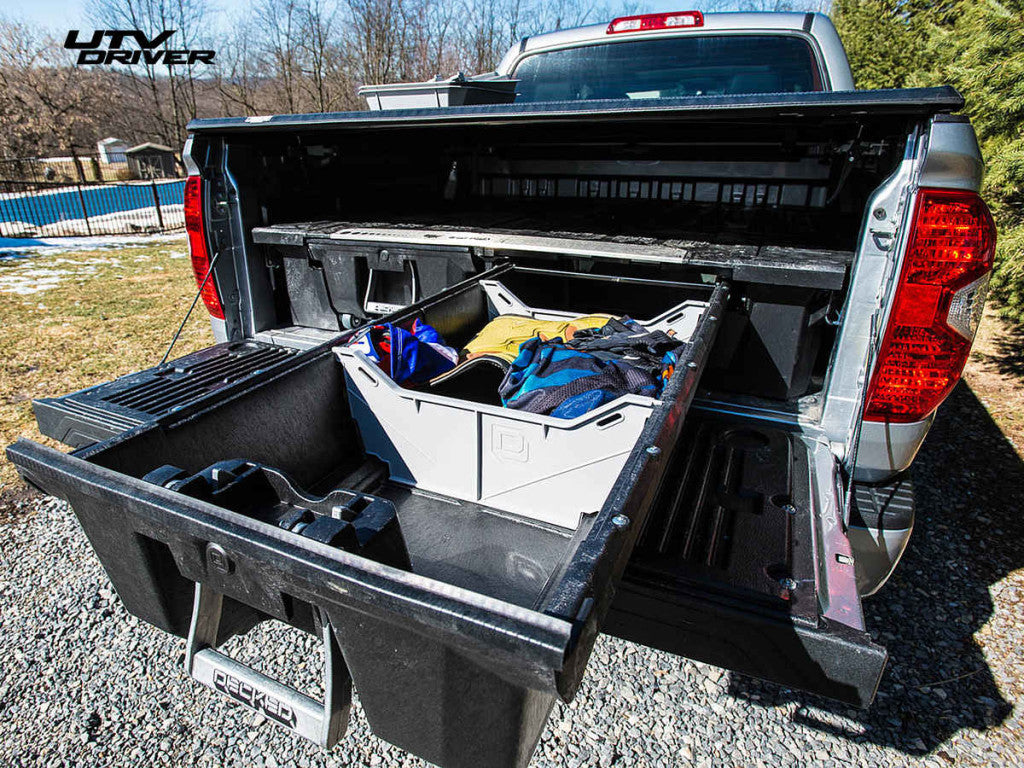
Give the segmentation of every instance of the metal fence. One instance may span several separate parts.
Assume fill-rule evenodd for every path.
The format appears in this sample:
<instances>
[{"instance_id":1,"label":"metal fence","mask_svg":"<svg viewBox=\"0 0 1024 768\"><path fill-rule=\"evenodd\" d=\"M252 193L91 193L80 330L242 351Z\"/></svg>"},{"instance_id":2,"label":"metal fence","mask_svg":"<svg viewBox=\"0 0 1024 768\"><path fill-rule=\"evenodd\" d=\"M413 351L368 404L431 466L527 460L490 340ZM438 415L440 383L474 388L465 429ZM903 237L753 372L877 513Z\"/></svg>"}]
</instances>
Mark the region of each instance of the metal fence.
<instances>
[{"instance_id":1,"label":"metal fence","mask_svg":"<svg viewBox=\"0 0 1024 768\"><path fill-rule=\"evenodd\" d=\"M65 184L119 182L131 180L149 180L180 177L184 169L176 155L169 159L160 156L161 162L154 163L150 157L135 157L131 160L123 153L118 161L110 162L98 153L59 157L38 157L0 158L0 179L43 184L61 183Z\"/></svg>"},{"instance_id":2,"label":"metal fence","mask_svg":"<svg viewBox=\"0 0 1024 768\"><path fill-rule=\"evenodd\" d=\"M63 236L154 233L184 228L183 202L185 179L104 184L68 184L27 181L0 180L0 236L14 238L58 237Z\"/></svg>"}]
</instances>

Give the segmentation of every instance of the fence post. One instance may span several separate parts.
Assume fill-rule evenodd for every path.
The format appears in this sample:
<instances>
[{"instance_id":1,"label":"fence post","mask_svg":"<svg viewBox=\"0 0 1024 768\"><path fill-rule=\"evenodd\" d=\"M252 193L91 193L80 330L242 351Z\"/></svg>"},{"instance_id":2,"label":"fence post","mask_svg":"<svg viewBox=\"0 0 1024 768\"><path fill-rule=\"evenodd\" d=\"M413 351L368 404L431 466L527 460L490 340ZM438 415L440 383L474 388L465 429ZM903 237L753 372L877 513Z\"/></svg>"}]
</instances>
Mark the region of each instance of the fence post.
<instances>
[{"instance_id":1,"label":"fence post","mask_svg":"<svg viewBox=\"0 0 1024 768\"><path fill-rule=\"evenodd\" d=\"M159 227L162 231L165 228L164 225L160 204L157 188L155 181L151 183L152 193Z\"/></svg>"},{"instance_id":2,"label":"fence post","mask_svg":"<svg viewBox=\"0 0 1024 768\"><path fill-rule=\"evenodd\" d=\"M81 184L76 184L78 194L82 210L83 217L85 221L88 235L92 236L91 226L87 212Z\"/></svg>"}]
</instances>

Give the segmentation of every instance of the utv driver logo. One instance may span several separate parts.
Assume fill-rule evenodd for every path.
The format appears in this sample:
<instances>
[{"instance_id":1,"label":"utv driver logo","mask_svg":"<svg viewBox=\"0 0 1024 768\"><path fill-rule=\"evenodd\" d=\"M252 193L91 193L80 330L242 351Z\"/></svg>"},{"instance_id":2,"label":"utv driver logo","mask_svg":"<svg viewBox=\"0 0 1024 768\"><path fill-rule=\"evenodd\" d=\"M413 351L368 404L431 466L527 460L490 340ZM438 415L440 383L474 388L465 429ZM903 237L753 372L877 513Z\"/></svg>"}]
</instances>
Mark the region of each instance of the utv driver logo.
<instances>
[{"instance_id":1,"label":"utv driver logo","mask_svg":"<svg viewBox=\"0 0 1024 768\"><path fill-rule=\"evenodd\" d=\"M140 30L94 30L90 38L84 40L79 30L69 30L64 46L66 50L78 50L77 64L81 65L112 64L116 63L130 65L140 64L189 65L199 63L211 64L216 53L211 50L195 50L162 48L176 31L167 29L151 39Z\"/></svg>"},{"instance_id":2,"label":"utv driver logo","mask_svg":"<svg viewBox=\"0 0 1024 768\"><path fill-rule=\"evenodd\" d=\"M267 694L221 670L215 670L213 680L215 688L253 709L282 724L294 729L296 725L297 719L295 712L289 705Z\"/></svg>"}]
</instances>

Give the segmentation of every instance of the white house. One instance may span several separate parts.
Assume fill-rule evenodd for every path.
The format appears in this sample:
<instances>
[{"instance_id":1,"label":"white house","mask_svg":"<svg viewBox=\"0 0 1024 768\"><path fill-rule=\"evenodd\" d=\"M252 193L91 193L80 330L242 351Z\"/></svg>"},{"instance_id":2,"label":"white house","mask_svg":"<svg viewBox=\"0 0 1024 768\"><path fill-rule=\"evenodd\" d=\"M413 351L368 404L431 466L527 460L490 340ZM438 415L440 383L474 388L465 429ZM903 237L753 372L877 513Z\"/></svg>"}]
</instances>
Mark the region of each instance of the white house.
<instances>
[{"instance_id":1,"label":"white house","mask_svg":"<svg viewBox=\"0 0 1024 768\"><path fill-rule=\"evenodd\" d=\"M128 148L127 142L121 139L112 137L108 137L98 142L97 147L100 162L107 164L118 163L127 163L127 157L125 153Z\"/></svg>"}]
</instances>

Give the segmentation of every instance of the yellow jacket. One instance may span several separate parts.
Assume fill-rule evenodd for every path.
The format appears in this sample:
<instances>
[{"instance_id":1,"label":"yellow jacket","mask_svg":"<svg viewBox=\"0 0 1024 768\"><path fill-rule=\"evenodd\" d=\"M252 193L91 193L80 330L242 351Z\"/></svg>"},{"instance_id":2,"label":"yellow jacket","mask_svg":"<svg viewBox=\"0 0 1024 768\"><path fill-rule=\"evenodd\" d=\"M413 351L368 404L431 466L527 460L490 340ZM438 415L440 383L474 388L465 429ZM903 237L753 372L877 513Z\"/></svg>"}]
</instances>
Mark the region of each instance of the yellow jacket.
<instances>
[{"instance_id":1,"label":"yellow jacket","mask_svg":"<svg viewBox=\"0 0 1024 768\"><path fill-rule=\"evenodd\" d=\"M571 320L541 320L526 316L514 315L501 315L490 321L463 349L463 358L470 359L484 355L499 357L511 363L518 354L520 345L529 339L538 335L544 340L559 337L568 342L578 330L603 327L612 316L603 314L596 314L576 318Z\"/></svg>"}]
</instances>

